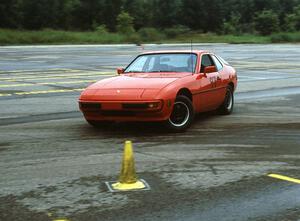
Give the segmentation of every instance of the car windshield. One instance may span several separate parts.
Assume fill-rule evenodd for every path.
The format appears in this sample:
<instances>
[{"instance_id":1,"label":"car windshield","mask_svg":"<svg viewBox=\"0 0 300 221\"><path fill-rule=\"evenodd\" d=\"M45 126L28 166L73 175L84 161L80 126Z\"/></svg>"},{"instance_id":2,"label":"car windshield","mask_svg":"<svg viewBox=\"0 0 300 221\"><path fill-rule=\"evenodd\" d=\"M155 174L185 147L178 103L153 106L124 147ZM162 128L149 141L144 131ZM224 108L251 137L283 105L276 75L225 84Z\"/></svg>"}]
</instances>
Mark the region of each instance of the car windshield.
<instances>
[{"instance_id":1,"label":"car windshield","mask_svg":"<svg viewBox=\"0 0 300 221\"><path fill-rule=\"evenodd\" d=\"M197 55L192 53L161 53L159 54L147 54L138 56L126 69L124 73L137 72L151 73L158 72L194 72L196 65Z\"/></svg>"}]
</instances>

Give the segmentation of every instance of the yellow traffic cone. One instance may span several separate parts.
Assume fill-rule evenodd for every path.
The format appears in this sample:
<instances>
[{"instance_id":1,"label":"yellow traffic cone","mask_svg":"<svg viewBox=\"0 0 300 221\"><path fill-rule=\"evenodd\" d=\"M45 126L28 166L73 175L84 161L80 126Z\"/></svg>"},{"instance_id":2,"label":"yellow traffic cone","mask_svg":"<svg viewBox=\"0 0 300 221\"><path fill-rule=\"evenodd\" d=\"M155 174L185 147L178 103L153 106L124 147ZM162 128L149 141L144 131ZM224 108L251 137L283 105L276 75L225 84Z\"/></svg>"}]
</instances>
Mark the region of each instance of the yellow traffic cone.
<instances>
[{"instance_id":1,"label":"yellow traffic cone","mask_svg":"<svg viewBox=\"0 0 300 221\"><path fill-rule=\"evenodd\" d=\"M144 180L138 180L135 169L135 164L134 160L132 143L131 141L127 141L125 142L123 159L121 171L118 182L114 183L109 186L111 186L113 190L120 191L132 190L141 189L147 188L147 187Z\"/></svg>"},{"instance_id":2,"label":"yellow traffic cone","mask_svg":"<svg viewBox=\"0 0 300 221\"><path fill-rule=\"evenodd\" d=\"M121 173L119 177L119 182L122 183L132 184L137 182L137 177L135 169L135 164L134 160L132 144L131 141L126 141L125 144L124 149L123 160L122 164Z\"/></svg>"}]
</instances>

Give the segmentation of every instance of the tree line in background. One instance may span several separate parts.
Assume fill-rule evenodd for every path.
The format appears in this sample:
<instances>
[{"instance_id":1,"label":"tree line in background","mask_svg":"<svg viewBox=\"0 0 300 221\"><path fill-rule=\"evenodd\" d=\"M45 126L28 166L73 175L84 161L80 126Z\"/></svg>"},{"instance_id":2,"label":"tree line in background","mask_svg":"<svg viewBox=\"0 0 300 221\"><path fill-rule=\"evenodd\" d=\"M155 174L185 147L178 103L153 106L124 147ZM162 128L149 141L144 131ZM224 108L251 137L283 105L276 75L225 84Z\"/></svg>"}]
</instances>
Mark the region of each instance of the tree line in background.
<instances>
[{"instance_id":1,"label":"tree line in background","mask_svg":"<svg viewBox=\"0 0 300 221\"><path fill-rule=\"evenodd\" d=\"M170 36L191 31L196 31L202 33L213 32L219 34L231 34L238 35L244 33L267 35L276 32L294 32L300 30L300 0L185 0L1 0L0 5L0 28L34 30L53 29L79 31L117 32L130 35L138 32L140 36L159 35L159 30L163 30L165 35Z\"/></svg>"}]
</instances>

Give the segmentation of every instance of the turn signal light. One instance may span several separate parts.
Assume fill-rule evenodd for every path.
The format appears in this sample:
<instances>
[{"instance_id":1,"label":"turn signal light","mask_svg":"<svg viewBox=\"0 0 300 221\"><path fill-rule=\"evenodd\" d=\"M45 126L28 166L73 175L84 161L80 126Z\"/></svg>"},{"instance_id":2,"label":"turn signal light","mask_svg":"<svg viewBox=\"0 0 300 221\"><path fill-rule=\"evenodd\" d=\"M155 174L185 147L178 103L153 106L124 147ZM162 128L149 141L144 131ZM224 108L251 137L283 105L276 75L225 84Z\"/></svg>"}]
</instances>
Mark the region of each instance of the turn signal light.
<instances>
[{"instance_id":1,"label":"turn signal light","mask_svg":"<svg viewBox=\"0 0 300 221\"><path fill-rule=\"evenodd\" d=\"M152 108L150 109L154 108L158 108L159 107L161 103L159 102L150 102L152 103L148 103L148 108Z\"/></svg>"}]
</instances>

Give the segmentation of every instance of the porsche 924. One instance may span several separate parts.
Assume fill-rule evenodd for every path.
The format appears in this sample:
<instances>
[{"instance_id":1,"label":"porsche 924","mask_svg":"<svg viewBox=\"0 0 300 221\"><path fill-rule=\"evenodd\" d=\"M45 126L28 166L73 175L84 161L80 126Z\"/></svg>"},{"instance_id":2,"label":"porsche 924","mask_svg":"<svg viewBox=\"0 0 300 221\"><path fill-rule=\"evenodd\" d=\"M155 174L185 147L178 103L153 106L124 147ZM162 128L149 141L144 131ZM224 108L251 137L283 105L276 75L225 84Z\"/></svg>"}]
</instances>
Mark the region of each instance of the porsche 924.
<instances>
[{"instance_id":1,"label":"porsche 924","mask_svg":"<svg viewBox=\"0 0 300 221\"><path fill-rule=\"evenodd\" d=\"M118 75L113 77L101 80L87 87L81 94L79 100L79 107L88 123L94 126L101 126L108 122L135 121L161 121L170 129L174 131L183 131L187 129L193 121L195 114L209 111L216 110L221 114L231 114L234 106L234 93L237 86L237 74L235 69L219 56L213 53L206 51L195 50L193 51L159 51L143 53L139 55L125 68L117 68Z\"/></svg>"}]
</instances>

